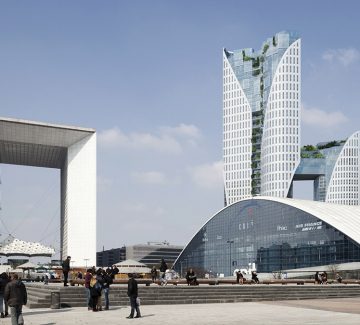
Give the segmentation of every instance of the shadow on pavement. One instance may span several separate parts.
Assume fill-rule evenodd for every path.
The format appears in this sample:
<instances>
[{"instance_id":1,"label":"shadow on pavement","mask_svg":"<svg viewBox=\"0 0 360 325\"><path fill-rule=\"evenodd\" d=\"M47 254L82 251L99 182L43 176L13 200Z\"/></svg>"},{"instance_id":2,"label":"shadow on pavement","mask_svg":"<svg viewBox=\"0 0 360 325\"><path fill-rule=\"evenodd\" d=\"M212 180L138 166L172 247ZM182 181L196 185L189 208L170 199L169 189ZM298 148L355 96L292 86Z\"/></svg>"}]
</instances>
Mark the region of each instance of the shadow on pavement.
<instances>
[{"instance_id":1,"label":"shadow on pavement","mask_svg":"<svg viewBox=\"0 0 360 325\"><path fill-rule=\"evenodd\" d=\"M150 317L155 316L155 314L150 314L146 315L142 315L141 318Z\"/></svg>"},{"instance_id":2,"label":"shadow on pavement","mask_svg":"<svg viewBox=\"0 0 360 325\"><path fill-rule=\"evenodd\" d=\"M73 310L71 308L67 308L67 309L48 310L33 312L25 312L21 313L24 315L30 315L28 316L35 315L46 314L59 313L71 311ZM54 323L49 323L52 324Z\"/></svg>"}]
</instances>

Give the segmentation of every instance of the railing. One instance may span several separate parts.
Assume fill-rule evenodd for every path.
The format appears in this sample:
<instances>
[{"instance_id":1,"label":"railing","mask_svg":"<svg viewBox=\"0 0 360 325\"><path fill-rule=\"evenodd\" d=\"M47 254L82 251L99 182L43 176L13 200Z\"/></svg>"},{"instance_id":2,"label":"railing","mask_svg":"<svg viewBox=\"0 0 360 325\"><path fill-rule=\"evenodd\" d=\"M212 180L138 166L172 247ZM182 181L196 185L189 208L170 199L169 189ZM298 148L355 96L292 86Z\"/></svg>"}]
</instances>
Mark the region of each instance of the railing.
<instances>
[{"instance_id":1,"label":"railing","mask_svg":"<svg viewBox=\"0 0 360 325\"><path fill-rule=\"evenodd\" d=\"M275 284L283 284L281 285L294 284L300 285L309 284L315 284L315 281L312 279L272 279L270 280L266 280L260 281L260 284L264 284L268 285ZM216 285L225 284L238 285L237 281L234 279L227 279L217 278L215 279L197 279L199 285ZM360 285L360 280L348 279L349 280L344 280L340 283L335 280L328 280L326 284L356 284ZM159 285L162 283L159 279L154 282L150 279L142 279L140 278L136 280L138 284L144 284L148 286L153 283ZM166 281L167 285L186 285L187 283L186 279L175 279ZM85 280L81 279L69 280L70 285L73 286L78 284L83 285L85 284ZM128 284L128 279L114 279L112 284ZM252 280L244 279L244 284L255 284Z\"/></svg>"}]
</instances>

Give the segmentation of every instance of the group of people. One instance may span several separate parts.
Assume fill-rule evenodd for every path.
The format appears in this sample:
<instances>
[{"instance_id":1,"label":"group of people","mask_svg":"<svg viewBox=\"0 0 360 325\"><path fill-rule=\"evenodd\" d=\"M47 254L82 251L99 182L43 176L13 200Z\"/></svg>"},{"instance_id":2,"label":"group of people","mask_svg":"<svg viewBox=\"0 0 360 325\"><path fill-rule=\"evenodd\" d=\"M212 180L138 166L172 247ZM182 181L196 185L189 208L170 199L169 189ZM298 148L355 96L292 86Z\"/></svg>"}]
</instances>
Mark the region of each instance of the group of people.
<instances>
[{"instance_id":1,"label":"group of people","mask_svg":"<svg viewBox=\"0 0 360 325\"><path fill-rule=\"evenodd\" d=\"M109 310L110 303L109 298L110 285L112 284L115 277L119 272L119 269L114 265L109 267L105 270L102 268L97 269L93 267L87 270L84 276L81 272L78 272L77 277L79 280L84 278L88 310L95 312L102 311L102 297L104 297L105 303L104 310ZM131 312L127 318L140 318L141 316L139 306L138 289L137 282L132 274L129 272L128 289L127 293L130 300ZM62 266L64 281L64 286L68 286L68 276L70 269L70 263L71 257L69 256L63 261ZM136 310L136 315L134 315Z\"/></svg>"},{"instance_id":2,"label":"group of people","mask_svg":"<svg viewBox=\"0 0 360 325\"><path fill-rule=\"evenodd\" d=\"M239 270L238 269L235 273L236 277L236 283L239 284L244 284L246 280L244 276L246 274L244 271L244 273ZM251 282L257 284L261 283L260 282L256 271L252 271L251 274Z\"/></svg>"},{"instance_id":3,"label":"group of people","mask_svg":"<svg viewBox=\"0 0 360 325\"><path fill-rule=\"evenodd\" d=\"M87 300L88 310L91 310L95 312L102 311L102 296L105 300L105 305L104 309L107 310L109 309L109 294L110 286L113 282L115 275L109 267L107 270L100 268L96 271L94 266L92 269L88 269L84 277L85 281L85 288L87 296Z\"/></svg>"},{"instance_id":4,"label":"group of people","mask_svg":"<svg viewBox=\"0 0 360 325\"><path fill-rule=\"evenodd\" d=\"M328 283L328 279L326 271L322 272L321 273L317 271L315 274L314 279L315 277L315 284L326 284ZM335 279L338 283L342 283L342 278L338 272L335 275Z\"/></svg>"},{"instance_id":5,"label":"group of people","mask_svg":"<svg viewBox=\"0 0 360 325\"><path fill-rule=\"evenodd\" d=\"M321 273L317 271L315 274L315 284L327 284L327 273L325 271Z\"/></svg>"},{"instance_id":6,"label":"group of people","mask_svg":"<svg viewBox=\"0 0 360 325\"><path fill-rule=\"evenodd\" d=\"M22 313L22 306L27 303L27 293L26 288L22 281L19 279L17 274L13 274L10 278L6 273L2 273L0 276L0 317L3 318L8 316L8 310L10 307L11 317L11 325L17 325L24 324ZM4 304L5 306L5 314L4 311Z\"/></svg>"},{"instance_id":7,"label":"group of people","mask_svg":"<svg viewBox=\"0 0 360 325\"><path fill-rule=\"evenodd\" d=\"M109 293L110 287L116 274L116 268L108 268L105 270L101 268L95 271L93 267L93 269L88 269L85 275L85 286L87 294L87 300L88 310L92 310L93 312L102 311L102 296L104 296L105 302L105 310L109 310ZM141 316L139 307L138 292L138 288L137 283L132 273L128 274L128 278L129 276L128 285L128 289L127 293L130 300L131 310L131 314L126 318L140 318ZM136 316L134 316L135 310L136 312Z\"/></svg>"}]
</instances>

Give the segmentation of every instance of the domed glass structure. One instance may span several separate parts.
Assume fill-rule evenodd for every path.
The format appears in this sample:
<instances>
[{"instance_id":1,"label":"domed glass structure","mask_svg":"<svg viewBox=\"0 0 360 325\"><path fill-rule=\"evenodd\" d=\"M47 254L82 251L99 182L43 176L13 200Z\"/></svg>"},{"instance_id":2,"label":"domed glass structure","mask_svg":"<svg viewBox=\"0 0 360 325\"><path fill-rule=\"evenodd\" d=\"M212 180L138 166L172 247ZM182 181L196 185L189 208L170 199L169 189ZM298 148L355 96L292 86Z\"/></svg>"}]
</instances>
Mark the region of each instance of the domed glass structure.
<instances>
[{"instance_id":1,"label":"domed glass structure","mask_svg":"<svg viewBox=\"0 0 360 325\"><path fill-rule=\"evenodd\" d=\"M237 268L247 268L250 263L254 263L258 272L278 272L283 270L360 261L360 211L359 207L311 201L264 197L256 197L239 201L223 209L212 217L194 236L179 256L174 265L175 270L182 273L186 269L191 267L206 273L230 275Z\"/></svg>"}]
</instances>

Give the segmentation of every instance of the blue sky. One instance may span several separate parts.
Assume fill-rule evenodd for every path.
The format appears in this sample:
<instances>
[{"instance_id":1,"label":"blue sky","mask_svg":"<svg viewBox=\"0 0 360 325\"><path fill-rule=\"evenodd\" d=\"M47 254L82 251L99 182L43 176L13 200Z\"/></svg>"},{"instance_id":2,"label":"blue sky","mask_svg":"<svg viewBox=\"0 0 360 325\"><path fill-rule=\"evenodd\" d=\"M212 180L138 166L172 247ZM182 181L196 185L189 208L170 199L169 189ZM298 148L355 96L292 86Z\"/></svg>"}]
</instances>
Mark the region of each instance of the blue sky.
<instances>
[{"instance_id":1,"label":"blue sky","mask_svg":"<svg viewBox=\"0 0 360 325\"><path fill-rule=\"evenodd\" d=\"M266 38L281 30L296 30L302 37L302 64L303 144L346 138L360 127L359 93L360 70L359 5L357 1L258 1L251 3L244 1L66 1L0 1L0 116L95 128L98 136L98 249L145 242L167 240L174 244L186 244L199 227L223 206L221 165L222 153L222 47L233 49L247 47L258 49ZM9 232L24 240L40 240L57 248L59 244L59 172L55 170L1 165L2 220L1 239ZM309 198L310 184L295 186L295 196Z\"/></svg>"}]
</instances>

